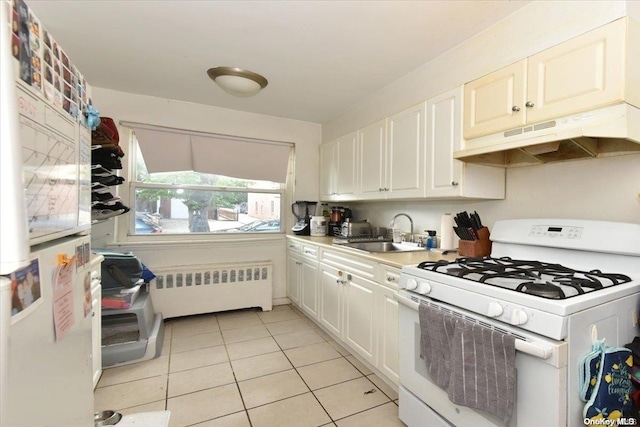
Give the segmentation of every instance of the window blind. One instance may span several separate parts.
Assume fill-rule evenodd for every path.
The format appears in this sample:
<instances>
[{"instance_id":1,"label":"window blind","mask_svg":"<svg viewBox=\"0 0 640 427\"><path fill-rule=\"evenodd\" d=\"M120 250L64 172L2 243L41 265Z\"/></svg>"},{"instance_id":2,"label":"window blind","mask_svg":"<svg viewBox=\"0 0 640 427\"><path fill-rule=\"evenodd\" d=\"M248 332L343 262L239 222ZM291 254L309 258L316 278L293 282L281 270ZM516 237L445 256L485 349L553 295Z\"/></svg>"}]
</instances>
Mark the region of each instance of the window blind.
<instances>
[{"instance_id":1,"label":"window blind","mask_svg":"<svg viewBox=\"0 0 640 427\"><path fill-rule=\"evenodd\" d=\"M187 171L193 170L192 161L191 144L189 135L159 130L154 130L138 128L134 129L135 135L144 158L149 173Z\"/></svg>"},{"instance_id":2,"label":"window blind","mask_svg":"<svg viewBox=\"0 0 640 427\"><path fill-rule=\"evenodd\" d=\"M124 122L119 124L131 128L135 133L149 173L191 170L197 172L214 174L244 179L261 180L284 183L286 180L290 154L293 144L194 132Z\"/></svg>"}]
</instances>

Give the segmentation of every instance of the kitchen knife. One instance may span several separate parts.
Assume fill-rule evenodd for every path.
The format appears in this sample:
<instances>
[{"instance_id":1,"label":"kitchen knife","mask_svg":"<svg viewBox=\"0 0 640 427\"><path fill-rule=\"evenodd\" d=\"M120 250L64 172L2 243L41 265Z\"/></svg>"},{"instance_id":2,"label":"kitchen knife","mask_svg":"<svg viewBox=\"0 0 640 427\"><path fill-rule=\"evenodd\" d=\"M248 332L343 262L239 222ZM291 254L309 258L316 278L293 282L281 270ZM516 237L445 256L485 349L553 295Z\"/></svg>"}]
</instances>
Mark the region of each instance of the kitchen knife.
<instances>
[{"instance_id":1,"label":"kitchen knife","mask_svg":"<svg viewBox=\"0 0 640 427\"><path fill-rule=\"evenodd\" d=\"M474 214L476 218L479 228L483 228L484 226L482 224L481 219L477 211L474 211Z\"/></svg>"},{"instance_id":2,"label":"kitchen knife","mask_svg":"<svg viewBox=\"0 0 640 427\"><path fill-rule=\"evenodd\" d=\"M468 227L467 230L470 236L470 239L468 240L478 240L478 237L476 232L473 227Z\"/></svg>"},{"instance_id":3,"label":"kitchen knife","mask_svg":"<svg viewBox=\"0 0 640 427\"><path fill-rule=\"evenodd\" d=\"M481 228L480 223L475 213L471 215L472 227L473 225L474 230L476 230L476 231Z\"/></svg>"},{"instance_id":4,"label":"kitchen knife","mask_svg":"<svg viewBox=\"0 0 640 427\"><path fill-rule=\"evenodd\" d=\"M453 227L453 229L455 233L460 239L465 240L464 236L459 227Z\"/></svg>"},{"instance_id":5,"label":"kitchen knife","mask_svg":"<svg viewBox=\"0 0 640 427\"><path fill-rule=\"evenodd\" d=\"M463 213L465 221L465 224L467 228L471 228L473 227L471 219L468 213L469 212L464 211Z\"/></svg>"}]
</instances>

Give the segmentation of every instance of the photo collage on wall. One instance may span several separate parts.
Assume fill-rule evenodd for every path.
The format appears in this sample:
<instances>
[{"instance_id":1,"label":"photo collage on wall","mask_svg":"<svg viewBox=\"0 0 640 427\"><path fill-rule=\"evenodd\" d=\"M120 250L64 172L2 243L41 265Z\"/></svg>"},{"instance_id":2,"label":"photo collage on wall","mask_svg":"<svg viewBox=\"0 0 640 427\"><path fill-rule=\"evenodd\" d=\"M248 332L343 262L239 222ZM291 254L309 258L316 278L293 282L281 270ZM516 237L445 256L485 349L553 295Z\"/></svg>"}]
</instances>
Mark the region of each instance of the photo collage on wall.
<instances>
[{"instance_id":1,"label":"photo collage on wall","mask_svg":"<svg viewBox=\"0 0 640 427\"><path fill-rule=\"evenodd\" d=\"M12 15L12 54L19 62L19 78L35 89L44 93L46 99L55 105L61 108L74 118L82 117L81 112L86 110L89 101L86 92L86 82L84 78L70 61L67 55L49 33L41 24L23 0L13 0Z\"/></svg>"}]
</instances>

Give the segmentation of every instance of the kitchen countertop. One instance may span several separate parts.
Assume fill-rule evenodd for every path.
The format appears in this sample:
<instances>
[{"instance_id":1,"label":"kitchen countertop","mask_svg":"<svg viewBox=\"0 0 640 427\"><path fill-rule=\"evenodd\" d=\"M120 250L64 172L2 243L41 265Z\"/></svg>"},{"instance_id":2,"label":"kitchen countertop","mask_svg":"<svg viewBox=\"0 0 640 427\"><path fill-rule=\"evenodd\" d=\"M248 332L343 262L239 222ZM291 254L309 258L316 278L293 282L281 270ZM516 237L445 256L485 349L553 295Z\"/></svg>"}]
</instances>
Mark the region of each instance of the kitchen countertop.
<instances>
[{"instance_id":1,"label":"kitchen countertop","mask_svg":"<svg viewBox=\"0 0 640 427\"><path fill-rule=\"evenodd\" d=\"M287 235L288 239L311 243L325 248L371 260L377 262L394 267L399 268L405 265L416 265L423 261L454 260L459 257L457 252L449 253L445 256L438 249L409 252L391 253L374 253L346 247L332 243L334 237L329 236L317 237L293 235Z\"/></svg>"}]
</instances>

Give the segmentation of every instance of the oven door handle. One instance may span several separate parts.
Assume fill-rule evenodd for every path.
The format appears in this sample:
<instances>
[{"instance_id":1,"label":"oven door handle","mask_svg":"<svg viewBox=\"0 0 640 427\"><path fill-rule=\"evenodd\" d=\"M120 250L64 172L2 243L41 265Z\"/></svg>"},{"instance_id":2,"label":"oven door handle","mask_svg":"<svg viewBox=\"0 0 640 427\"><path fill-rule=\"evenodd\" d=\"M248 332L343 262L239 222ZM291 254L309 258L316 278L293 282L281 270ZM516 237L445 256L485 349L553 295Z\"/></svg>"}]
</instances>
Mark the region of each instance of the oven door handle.
<instances>
[{"instance_id":1,"label":"oven door handle","mask_svg":"<svg viewBox=\"0 0 640 427\"><path fill-rule=\"evenodd\" d=\"M534 356L541 359L549 359L553 353L553 349L545 347L519 339L515 339L515 350ZM394 297L399 303L412 309L418 312L420 304L399 294L395 294Z\"/></svg>"}]
</instances>

